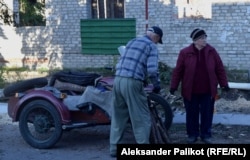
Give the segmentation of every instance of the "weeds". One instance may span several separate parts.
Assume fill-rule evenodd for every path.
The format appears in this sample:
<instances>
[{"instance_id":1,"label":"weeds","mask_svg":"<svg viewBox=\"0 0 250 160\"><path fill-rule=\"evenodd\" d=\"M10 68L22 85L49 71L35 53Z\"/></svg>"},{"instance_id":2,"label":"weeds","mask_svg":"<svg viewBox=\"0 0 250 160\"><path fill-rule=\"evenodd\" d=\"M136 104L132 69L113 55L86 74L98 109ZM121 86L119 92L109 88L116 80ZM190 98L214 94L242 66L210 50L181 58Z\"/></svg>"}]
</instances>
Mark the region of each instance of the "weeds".
<instances>
[{"instance_id":1,"label":"weeds","mask_svg":"<svg viewBox=\"0 0 250 160\"><path fill-rule=\"evenodd\" d=\"M4 86L12 81L21 81L30 77L26 75L31 71L29 69L21 67L19 68L9 68L1 66L0 67L0 88L3 88ZM250 82L249 77L250 77L249 73L250 74L248 70L230 70L225 67L228 79L229 82L233 82L248 83ZM162 62L159 62L159 75L161 82L162 85L166 86L170 85L171 78L173 70L173 68ZM114 70L102 68L91 68L71 69L69 68L67 69L66 68L62 70L69 70L88 72L92 72L100 74L104 76L110 76L114 75ZM52 74L62 69L58 69L50 70L44 69L40 69L42 70L37 70L33 72L37 74L38 74L50 76Z\"/></svg>"}]
</instances>

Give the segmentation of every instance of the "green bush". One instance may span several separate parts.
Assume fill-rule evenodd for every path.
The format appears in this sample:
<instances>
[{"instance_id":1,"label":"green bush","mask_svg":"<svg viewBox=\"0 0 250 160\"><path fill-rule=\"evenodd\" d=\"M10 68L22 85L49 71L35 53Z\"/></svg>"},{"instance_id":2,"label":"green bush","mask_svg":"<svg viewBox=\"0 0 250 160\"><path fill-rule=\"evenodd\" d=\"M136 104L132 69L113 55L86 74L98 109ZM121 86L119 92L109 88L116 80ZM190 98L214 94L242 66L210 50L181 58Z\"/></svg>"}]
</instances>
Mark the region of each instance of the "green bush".
<instances>
[{"instance_id":1,"label":"green bush","mask_svg":"<svg viewBox=\"0 0 250 160\"><path fill-rule=\"evenodd\" d=\"M165 85L169 85L171 80L171 76L172 74L173 68L170 67L166 64L162 62L160 62L158 63L159 67L159 76L162 84Z\"/></svg>"}]
</instances>

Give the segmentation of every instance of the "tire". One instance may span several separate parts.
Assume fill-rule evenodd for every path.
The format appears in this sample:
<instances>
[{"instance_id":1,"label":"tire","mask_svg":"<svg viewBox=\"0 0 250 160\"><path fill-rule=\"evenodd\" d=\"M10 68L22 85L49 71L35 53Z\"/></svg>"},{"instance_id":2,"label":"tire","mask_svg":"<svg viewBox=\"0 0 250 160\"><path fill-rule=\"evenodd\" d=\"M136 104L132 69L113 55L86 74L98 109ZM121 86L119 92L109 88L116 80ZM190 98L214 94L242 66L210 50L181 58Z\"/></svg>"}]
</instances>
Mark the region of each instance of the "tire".
<instances>
[{"instance_id":1,"label":"tire","mask_svg":"<svg viewBox=\"0 0 250 160\"><path fill-rule=\"evenodd\" d=\"M42 149L46 149L51 148L58 142L62 135L63 130L62 129L61 119L59 114L57 110L52 104L47 101L43 100L35 100L31 102L24 106L23 110L21 112L19 119L19 129L22 136L25 141L31 146L35 148Z\"/></svg>"},{"instance_id":2,"label":"tire","mask_svg":"<svg viewBox=\"0 0 250 160\"><path fill-rule=\"evenodd\" d=\"M148 96L149 100L149 106L155 108L158 114L158 116L162 121L166 130L167 131L168 131L172 124L173 118L173 112L169 104L164 98L159 95L152 93L151 92Z\"/></svg>"},{"instance_id":3,"label":"tire","mask_svg":"<svg viewBox=\"0 0 250 160\"><path fill-rule=\"evenodd\" d=\"M33 88L46 86L48 83L48 82L47 78L43 78L45 77L41 78L35 78L26 80L19 82L14 83L4 88L3 93L5 97L9 97L15 95L16 92L23 92L25 91Z\"/></svg>"},{"instance_id":4,"label":"tire","mask_svg":"<svg viewBox=\"0 0 250 160\"><path fill-rule=\"evenodd\" d=\"M56 80L58 80L62 82L65 82L74 84L82 86L94 85L95 80L100 77L102 76L100 75L95 73L91 73L76 71L60 71L56 73L55 73L52 75L48 84L50 85L48 86L54 86Z\"/></svg>"}]
</instances>

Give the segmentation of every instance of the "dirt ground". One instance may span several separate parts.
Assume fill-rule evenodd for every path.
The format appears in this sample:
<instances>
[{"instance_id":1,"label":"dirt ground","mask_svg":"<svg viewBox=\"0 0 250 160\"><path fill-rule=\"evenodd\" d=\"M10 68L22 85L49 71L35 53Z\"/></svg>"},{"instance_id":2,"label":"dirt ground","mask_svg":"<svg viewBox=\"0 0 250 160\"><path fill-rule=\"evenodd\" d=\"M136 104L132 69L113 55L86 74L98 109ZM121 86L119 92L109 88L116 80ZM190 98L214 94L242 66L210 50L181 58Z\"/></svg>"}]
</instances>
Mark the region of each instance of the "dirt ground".
<instances>
[{"instance_id":1,"label":"dirt ground","mask_svg":"<svg viewBox=\"0 0 250 160\"><path fill-rule=\"evenodd\" d=\"M53 149L37 149L33 148L26 143L22 138L18 127L18 123L12 123L10 119L7 114L0 114L0 160L30 159L31 160L46 160L44 159L53 160L67 160L71 159L74 160L81 160L85 159L92 160L96 160L111 159L109 155L109 147L108 149L109 141L109 126L104 126L92 127L83 129L73 130L65 132L60 140Z\"/></svg>"},{"instance_id":2,"label":"dirt ground","mask_svg":"<svg viewBox=\"0 0 250 160\"><path fill-rule=\"evenodd\" d=\"M219 99L215 101L215 114L222 114L226 113L239 114L250 114L250 91L246 90L230 89L230 91L226 92L219 92L218 98ZM213 137L213 143L222 144L250 144L250 123L249 121L249 125L232 125L214 124L212 129ZM170 135L173 143L185 143L186 137L185 124L173 124L170 130ZM178 112L185 112L183 106L183 105L176 103L178 104L173 104L173 108ZM197 143L203 143L198 141Z\"/></svg>"},{"instance_id":3,"label":"dirt ground","mask_svg":"<svg viewBox=\"0 0 250 160\"><path fill-rule=\"evenodd\" d=\"M99 126L73 130L65 132L60 140L53 149L36 149L29 146L22 138L19 131L18 123L13 123L6 113L0 113L0 160L20 159L41 160L47 159L52 160L64 160L68 159L81 160L85 159L92 160L104 160L112 159L109 155L109 132L110 126ZM232 125L214 124L212 132L213 132L213 142L217 144L250 144L250 125ZM248 93L242 97L243 92L231 91L232 93L225 95L221 94L221 99L216 102L216 109L218 113L225 113L230 112L250 114L250 103L248 97ZM169 133L172 143L181 144L186 144L186 137L185 124L173 124L169 131ZM134 143L134 139L131 130L128 130L125 135L124 139L124 143ZM199 141L196 143L203 143Z\"/></svg>"},{"instance_id":4,"label":"dirt ground","mask_svg":"<svg viewBox=\"0 0 250 160\"><path fill-rule=\"evenodd\" d=\"M60 140L53 149L36 149L29 146L22 138L19 132L18 127L18 123L12 123L7 114L0 114L0 160L20 159L41 160L47 159L52 160L64 160L68 159L81 160L85 159L92 160L104 160L112 159L109 155L109 126L101 126L93 127L82 129L78 129L65 132ZM236 125L238 126L229 125L215 124L213 128L213 139L214 143L221 144L250 144L250 126L244 126ZM176 144L186 144L186 139L185 124L173 124L169 132L172 142ZM131 130L128 130L125 135L124 143L134 143L134 138L133 138ZM203 144L199 140L197 143Z\"/></svg>"}]
</instances>

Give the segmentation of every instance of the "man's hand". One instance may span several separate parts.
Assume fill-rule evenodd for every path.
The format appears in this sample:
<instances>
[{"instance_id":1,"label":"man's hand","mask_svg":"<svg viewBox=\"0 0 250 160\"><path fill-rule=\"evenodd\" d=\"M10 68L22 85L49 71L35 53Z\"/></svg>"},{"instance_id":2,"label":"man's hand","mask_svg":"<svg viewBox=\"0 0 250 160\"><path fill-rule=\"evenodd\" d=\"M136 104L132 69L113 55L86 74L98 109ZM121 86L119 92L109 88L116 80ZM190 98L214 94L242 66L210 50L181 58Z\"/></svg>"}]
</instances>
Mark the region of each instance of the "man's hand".
<instances>
[{"instance_id":1,"label":"man's hand","mask_svg":"<svg viewBox=\"0 0 250 160\"><path fill-rule=\"evenodd\" d=\"M174 95L174 94L176 90L172 88L170 90L170 94Z\"/></svg>"},{"instance_id":2,"label":"man's hand","mask_svg":"<svg viewBox=\"0 0 250 160\"><path fill-rule=\"evenodd\" d=\"M143 86L146 87L148 86L148 81L146 80L143 81Z\"/></svg>"},{"instance_id":3,"label":"man's hand","mask_svg":"<svg viewBox=\"0 0 250 160\"><path fill-rule=\"evenodd\" d=\"M153 88L153 92L158 94L160 92L161 88L160 86L156 86Z\"/></svg>"}]
</instances>

